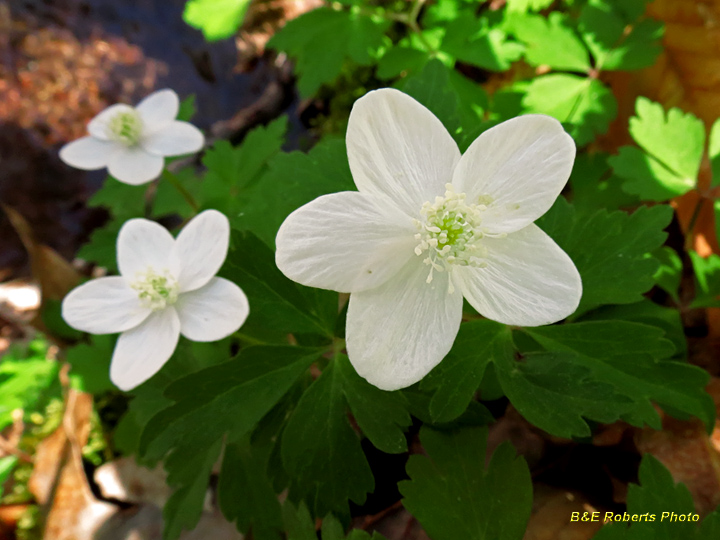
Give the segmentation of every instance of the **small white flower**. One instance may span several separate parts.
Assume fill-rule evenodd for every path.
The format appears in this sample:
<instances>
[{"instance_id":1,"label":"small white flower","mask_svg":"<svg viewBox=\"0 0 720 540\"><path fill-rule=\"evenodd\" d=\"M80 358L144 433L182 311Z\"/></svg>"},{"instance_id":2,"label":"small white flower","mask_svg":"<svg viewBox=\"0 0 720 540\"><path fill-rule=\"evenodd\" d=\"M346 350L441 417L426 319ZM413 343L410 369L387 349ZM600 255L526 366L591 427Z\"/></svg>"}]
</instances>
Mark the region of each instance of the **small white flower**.
<instances>
[{"instance_id":1,"label":"small white flower","mask_svg":"<svg viewBox=\"0 0 720 540\"><path fill-rule=\"evenodd\" d=\"M111 105L88 123L89 135L65 145L60 151L60 158L68 165L85 170L94 170L106 168L113 177L126 184L137 185L146 183L160 176L164 166L164 157L182 155L199 151L204 146L204 136L196 127L189 123L175 120L179 109L179 98L173 90L166 89L154 93L142 100L135 108L125 104Z\"/></svg>"},{"instance_id":2,"label":"small white flower","mask_svg":"<svg viewBox=\"0 0 720 540\"><path fill-rule=\"evenodd\" d=\"M236 284L215 275L224 262L229 247L229 222L222 213L208 209L194 218L185 226L176 239L161 225L145 219L132 219L124 224L118 235L117 253L120 276L104 277L87 282L69 293L62 303L62 315L69 325L79 330L95 334L121 333L112 358L110 378L122 390L132 389L158 372L175 350L180 334L193 341L216 341L233 333L243 324L249 312L248 302L244 293Z\"/></svg>"},{"instance_id":3,"label":"small white flower","mask_svg":"<svg viewBox=\"0 0 720 540\"><path fill-rule=\"evenodd\" d=\"M346 333L349 358L360 375L383 390L404 388L422 379L450 351L461 322L463 296L483 316L510 325L535 326L558 321L576 311L582 292L581 278L571 259L533 222L549 209L568 180L575 158L575 144L558 121L543 115L528 115L509 120L481 134L462 156L452 137L430 111L408 96L392 88L370 92L355 103L350 116L346 140L350 169L359 192L344 192L322 196L293 212L283 223L276 238L276 263L286 276L305 285L350 293Z\"/></svg>"}]
</instances>

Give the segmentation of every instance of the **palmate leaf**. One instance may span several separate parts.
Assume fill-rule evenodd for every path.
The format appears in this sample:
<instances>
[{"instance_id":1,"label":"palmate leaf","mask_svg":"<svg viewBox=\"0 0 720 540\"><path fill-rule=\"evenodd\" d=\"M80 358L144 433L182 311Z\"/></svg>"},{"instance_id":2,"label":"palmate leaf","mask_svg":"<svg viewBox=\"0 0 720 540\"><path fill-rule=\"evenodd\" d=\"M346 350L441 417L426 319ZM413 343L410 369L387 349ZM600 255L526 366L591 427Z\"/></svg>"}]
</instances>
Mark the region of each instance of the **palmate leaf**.
<instances>
[{"instance_id":1,"label":"palmate leaf","mask_svg":"<svg viewBox=\"0 0 720 540\"><path fill-rule=\"evenodd\" d=\"M323 84L333 81L340 73L344 60L349 59L360 65L368 65L384 43L384 31L392 24L389 20L372 17L352 11L343 11L322 7L306 13L288 22L267 44L271 47L285 51L296 60L296 69L299 74L298 90L305 97L313 95Z\"/></svg>"},{"instance_id":2,"label":"palmate leaf","mask_svg":"<svg viewBox=\"0 0 720 540\"><path fill-rule=\"evenodd\" d=\"M596 79L569 74L550 74L533 79L526 87L526 92L522 100L522 105L525 112L546 114L560 120L579 146L592 142L596 135L606 132L610 123L617 114L617 103L613 94L603 83Z\"/></svg>"},{"instance_id":3,"label":"palmate leaf","mask_svg":"<svg viewBox=\"0 0 720 540\"><path fill-rule=\"evenodd\" d=\"M652 455L646 454L641 461L639 473L639 484L630 484L627 497L627 513L629 517L626 522L615 522L603 526L592 540L706 540L717 537L720 532L720 508L707 516L701 524L686 518L696 513L691 495L685 484L675 484L670 472ZM670 521L672 512L686 515L683 521L676 520ZM639 516L635 522L631 521L633 515ZM603 518L609 516L602 514Z\"/></svg>"},{"instance_id":4,"label":"palmate leaf","mask_svg":"<svg viewBox=\"0 0 720 540\"><path fill-rule=\"evenodd\" d=\"M532 487L529 470L523 458L517 457L510 443L503 443L495 452L489 464L485 467L487 428L466 428L448 432L442 432L423 427L419 437L428 455L411 455L406 467L410 480L399 482L399 489L404 497L403 504L418 520L432 540L522 540L532 505Z\"/></svg>"},{"instance_id":5,"label":"palmate leaf","mask_svg":"<svg viewBox=\"0 0 720 540\"><path fill-rule=\"evenodd\" d=\"M581 274L583 285L583 294L577 314L604 304L622 304L636 302L642 299L641 295L654 285L653 277L659 266L658 262L647 255L662 245L667 235L663 230L671 222L673 211L669 206L642 207L630 215L620 211L609 213L602 210L588 216L581 216L564 199L559 198L548 213L538 220L537 224L555 240L572 259Z\"/></svg>"},{"instance_id":6,"label":"palmate leaf","mask_svg":"<svg viewBox=\"0 0 720 540\"><path fill-rule=\"evenodd\" d=\"M387 452L404 452L407 447L403 431L411 422L401 393L380 391L359 377L345 355L338 355L323 371L321 375L302 396L282 433L282 461L291 479L289 498L294 501L305 500L315 516L323 516L330 512L340 515L348 515L347 499L362 505L366 496L374 487L374 479L360 445L360 440L348 422L347 413L348 406L360 428L376 447Z\"/></svg>"},{"instance_id":7,"label":"palmate leaf","mask_svg":"<svg viewBox=\"0 0 720 540\"><path fill-rule=\"evenodd\" d=\"M630 119L630 133L640 148L627 146L621 148L618 156L611 157L609 161L615 172L626 180L623 189L646 200L663 201L687 192L695 188L705 143L705 130L702 122L691 114L682 112L678 109L671 109L666 115L661 105L640 96L636 103L636 116Z\"/></svg>"}]
</instances>

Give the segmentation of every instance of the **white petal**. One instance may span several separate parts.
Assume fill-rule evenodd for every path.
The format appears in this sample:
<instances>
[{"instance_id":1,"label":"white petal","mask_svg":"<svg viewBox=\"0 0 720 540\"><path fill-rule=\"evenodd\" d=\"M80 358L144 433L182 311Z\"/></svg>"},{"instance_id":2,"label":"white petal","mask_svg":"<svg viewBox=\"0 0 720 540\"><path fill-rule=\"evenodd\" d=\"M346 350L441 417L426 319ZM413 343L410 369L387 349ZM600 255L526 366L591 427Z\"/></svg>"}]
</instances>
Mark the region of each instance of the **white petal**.
<instances>
[{"instance_id":1,"label":"white petal","mask_svg":"<svg viewBox=\"0 0 720 540\"><path fill-rule=\"evenodd\" d=\"M180 331L180 323L176 312L172 307L153 313L139 326L121 334L117 342L111 362L110 375L112 382L122 390L129 390L144 382L157 373L172 355L178 343Z\"/></svg>"},{"instance_id":2,"label":"white petal","mask_svg":"<svg viewBox=\"0 0 720 540\"><path fill-rule=\"evenodd\" d=\"M179 99L177 95L173 90L167 89L155 92L144 99L136 106L136 110L142 117L145 132L150 133L167 125L176 119L179 109Z\"/></svg>"},{"instance_id":3,"label":"white petal","mask_svg":"<svg viewBox=\"0 0 720 540\"><path fill-rule=\"evenodd\" d=\"M354 292L378 286L397 273L414 254L413 250L417 242L413 237L416 232L409 217L388 202L378 197L355 192L341 192L320 197L293 212L283 223L276 238L276 265L290 279L305 285L344 292Z\"/></svg>"},{"instance_id":4,"label":"white petal","mask_svg":"<svg viewBox=\"0 0 720 540\"><path fill-rule=\"evenodd\" d=\"M59 153L60 160L73 167L84 170L97 170L107 167L115 153L120 149L115 143L103 141L91 136L87 136L71 142L63 146Z\"/></svg>"},{"instance_id":5,"label":"white petal","mask_svg":"<svg viewBox=\"0 0 720 540\"><path fill-rule=\"evenodd\" d=\"M245 321L249 313L248 300L240 287L228 280L216 277L211 279L207 284L196 290L181 294L175 306L180 319L182 335L194 341L206 342L219 340L230 335L239 329Z\"/></svg>"},{"instance_id":6,"label":"white petal","mask_svg":"<svg viewBox=\"0 0 720 540\"><path fill-rule=\"evenodd\" d=\"M150 315L151 311L141 305L137 292L130 288L122 277L114 276L100 278L90 281L72 290L64 299L62 305L62 316L69 325L76 329L95 334L107 334L121 332L131 329L143 322Z\"/></svg>"},{"instance_id":7,"label":"white petal","mask_svg":"<svg viewBox=\"0 0 720 540\"><path fill-rule=\"evenodd\" d=\"M133 112L134 108L126 104L116 104L107 108L94 117L89 123L87 127L89 133L96 138L103 140L107 140L111 139L108 127L109 122L118 114L121 113Z\"/></svg>"},{"instance_id":8,"label":"white petal","mask_svg":"<svg viewBox=\"0 0 720 540\"><path fill-rule=\"evenodd\" d=\"M164 158L160 156L149 154L141 146L125 147L121 146L111 159L108 169L110 174L118 180L124 183L132 185L140 185L148 182L158 177L162 172L164 165Z\"/></svg>"},{"instance_id":9,"label":"white petal","mask_svg":"<svg viewBox=\"0 0 720 540\"><path fill-rule=\"evenodd\" d=\"M537 326L556 322L572 314L578 306L582 293L581 278L572 260L548 235L532 223L525 228L510 234L505 238L486 238L484 242L488 252L486 268L461 267L457 269L458 284L467 300L481 315L502 323L520 326Z\"/></svg>"},{"instance_id":10,"label":"white petal","mask_svg":"<svg viewBox=\"0 0 720 540\"><path fill-rule=\"evenodd\" d=\"M347 317L346 341L349 359L359 374L372 384L384 390L394 390L406 387L420 380L440 362L450 350L459 329L462 313L462 297L459 290L448 293L448 274L436 272L431 284L425 283L430 269L417 259L407 264L399 274L377 288L350 295Z\"/></svg>"},{"instance_id":11,"label":"white petal","mask_svg":"<svg viewBox=\"0 0 720 540\"><path fill-rule=\"evenodd\" d=\"M215 210L206 210L195 217L185 226L178 236L174 248L175 257L180 263L178 278L181 293L202 287L216 274L224 262L226 257L229 245L230 226L227 218L221 213Z\"/></svg>"},{"instance_id":12,"label":"white petal","mask_svg":"<svg viewBox=\"0 0 720 540\"><path fill-rule=\"evenodd\" d=\"M509 120L490 129L479 136L470 146L459 162L455 170L452 182L457 192L466 192L469 203L480 196L489 195L493 200L483 215L483 225L493 232L515 232L536 220L550 208L567 182L573 166L576 150L574 141L563 129L561 124L551 117L540 115L526 115Z\"/></svg>"},{"instance_id":13,"label":"white petal","mask_svg":"<svg viewBox=\"0 0 720 540\"><path fill-rule=\"evenodd\" d=\"M460 152L455 142L439 120L427 109L412 98L397 90L387 88L370 92L355 102L349 118L346 142L350 168L356 185L361 192L369 194L384 193L409 215L416 217L423 203L445 193L445 184L451 181L453 171L460 158Z\"/></svg>"},{"instance_id":14,"label":"white petal","mask_svg":"<svg viewBox=\"0 0 720 540\"><path fill-rule=\"evenodd\" d=\"M146 136L141 143L143 148L149 153L164 156L175 156L197 152L204 146L204 137L201 131L190 123L178 121L173 121L172 123Z\"/></svg>"},{"instance_id":15,"label":"white petal","mask_svg":"<svg viewBox=\"0 0 720 540\"><path fill-rule=\"evenodd\" d=\"M129 283L136 279L137 272L146 272L149 265L156 272L168 271L175 277L178 273L178 263L174 256L173 252L175 241L167 229L157 223L141 218L137 218L125 222L119 232L117 242L117 260L120 273Z\"/></svg>"}]
</instances>

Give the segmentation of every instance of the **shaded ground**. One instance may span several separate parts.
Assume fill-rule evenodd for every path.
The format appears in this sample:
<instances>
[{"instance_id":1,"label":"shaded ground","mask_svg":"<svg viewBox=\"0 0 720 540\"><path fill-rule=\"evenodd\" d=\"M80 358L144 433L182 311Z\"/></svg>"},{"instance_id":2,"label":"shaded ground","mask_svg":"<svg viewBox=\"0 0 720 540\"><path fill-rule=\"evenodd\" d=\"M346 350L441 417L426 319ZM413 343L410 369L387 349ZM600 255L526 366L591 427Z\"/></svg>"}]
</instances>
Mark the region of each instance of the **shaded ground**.
<instances>
[{"instance_id":1,"label":"shaded ground","mask_svg":"<svg viewBox=\"0 0 720 540\"><path fill-rule=\"evenodd\" d=\"M282 72L261 58L243 62L253 68L246 74L238 70L238 49L233 39L207 45L200 32L187 26L181 19L184 0L0 0L0 202L14 207L30 221L40 240L70 259L89 231L104 220L102 212L88 210L82 203L105 177L104 171L87 173L69 168L58 160L57 151L63 143L83 135L87 121L108 105L119 101L136 102L155 89L172 87L182 98L195 93L198 113L193 122L205 130L258 102L266 89L276 83ZM27 273L27 259L18 238L0 210L0 281L10 276ZM292 101L292 90L284 83L266 108L275 109L265 114L243 115L240 122L245 124L266 121L267 114L276 115Z\"/></svg>"}]
</instances>

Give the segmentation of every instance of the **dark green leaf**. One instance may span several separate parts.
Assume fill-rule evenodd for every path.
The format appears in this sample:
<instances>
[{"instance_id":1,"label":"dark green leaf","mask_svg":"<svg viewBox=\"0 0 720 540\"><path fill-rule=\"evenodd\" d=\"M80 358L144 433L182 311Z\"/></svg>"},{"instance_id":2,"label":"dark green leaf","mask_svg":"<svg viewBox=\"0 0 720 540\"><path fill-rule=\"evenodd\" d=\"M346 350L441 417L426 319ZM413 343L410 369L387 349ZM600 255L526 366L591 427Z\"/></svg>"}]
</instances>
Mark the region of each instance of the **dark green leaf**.
<instances>
[{"instance_id":1,"label":"dark green leaf","mask_svg":"<svg viewBox=\"0 0 720 540\"><path fill-rule=\"evenodd\" d=\"M420 439L428 455L411 455L406 468L411 480L400 482L399 487L404 497L403 504L416 517L432 540L522 540L532 504L532 487L529 470L524 460L516 456L513 447L508 443L501 444L485 468L487 428L467 428L449 432L435 431L423 426Z\"/></svg>"},{"instance_id":2,"label":"dark green leaf","mask_svg":"<svg viewBox=\"0 0 720 540\"><path fill-rule=\"evenodd\" d=\"M89 344L80 344L69 349L67 353L67 361L71 364L70 380L73 387L82 391L96 394L115 389L109 378L109 369L115 343L115 337L110 335L94 336Z\"/></svg>"},{"instance_id":3,"label":"dark green leaf","mask_svg":"<svg viewBox=\"0 0 720 540\"><path fill-rule=\"evenodd\" d=\"M711 254L706 258L701 257L696 251L688 251L692 263L695 276L695 297L690 307L720 307L720 256L715 254Z\"/></svg>"},{"instance_id":4,"label":"dark green leaf","mask_svg":"<svg viewBox=\"0 0 720 540\"><path fill-rule=\"evenodd\" d=\"M654 278L658 286L668 293L673 300L679 305L680 299L678 293L683 271L683 265L680 257L675 250L667 246L664 246L653 252L653 256L660 264L659 270L655 273Z\"/></svg>"}]
</instances>

